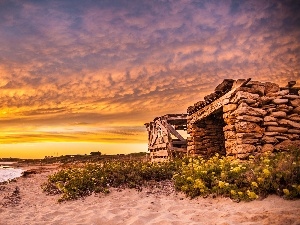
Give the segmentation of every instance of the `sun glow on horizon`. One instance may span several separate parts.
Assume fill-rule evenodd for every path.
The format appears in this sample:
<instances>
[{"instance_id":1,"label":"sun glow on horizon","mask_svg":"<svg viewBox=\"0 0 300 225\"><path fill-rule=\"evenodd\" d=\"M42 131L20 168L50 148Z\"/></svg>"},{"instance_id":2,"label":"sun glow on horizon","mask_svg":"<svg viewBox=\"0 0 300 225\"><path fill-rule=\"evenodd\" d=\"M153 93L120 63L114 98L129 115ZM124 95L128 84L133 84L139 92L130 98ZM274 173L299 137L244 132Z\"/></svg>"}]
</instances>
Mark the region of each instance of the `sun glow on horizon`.
<instances>
[{"instance_id":1,"label":"sun glow on horizon","mask_svg":"<svg viewBox=\"0 0 300 225\"><path fill-rule=\"evenodd\" d=\"M74 155L79 154L83 155L85 154L89 155L90 152L99 151L103 154L126 154L138 152L147 152L147 143L107 143L75 142L44 142L42 143L29 143L7 144L0 144L0 158L8 158L39 159L43 158L46 156Z\"/></svg>"}]
</instances>

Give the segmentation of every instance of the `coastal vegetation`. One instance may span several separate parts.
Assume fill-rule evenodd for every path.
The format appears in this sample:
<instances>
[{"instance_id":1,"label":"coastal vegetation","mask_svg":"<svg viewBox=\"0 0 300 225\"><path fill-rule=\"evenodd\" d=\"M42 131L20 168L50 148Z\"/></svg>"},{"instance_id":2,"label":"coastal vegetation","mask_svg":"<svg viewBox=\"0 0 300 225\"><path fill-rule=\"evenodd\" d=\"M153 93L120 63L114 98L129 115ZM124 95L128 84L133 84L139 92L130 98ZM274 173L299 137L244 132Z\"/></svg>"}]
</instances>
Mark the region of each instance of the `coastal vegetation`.
<instances>
[{"instance_id":1,"label":"coastal vegetation","mask_svg":"<svg viewBox=\"0 0 300 225\"><path fill-rule=\"evenodd\" d=\"M111 187L116 188L135 188L139 190L150 182L159 182L165 180L171 180L174 184L175 190L183 192L189 197L193 198L199 196L208 197L222 196L229 197L236 201L249 201L259 198L263 198L271 194L276 194L287 199L300 198L300 153L299 149L294 149L287 152L265 153L255 157L250 157L249 160L238 160L228 156L227 157L216 155L214 157L207 159L200 157L177 159L177 160L160 163L153 163L140 161L126 160L114 160L80 164L72 164L49 176L47 182L42 185L43 190L49 194L61 194L59 201L77 199L95 193L109 193Z\"/></svg>"}]
</instances>

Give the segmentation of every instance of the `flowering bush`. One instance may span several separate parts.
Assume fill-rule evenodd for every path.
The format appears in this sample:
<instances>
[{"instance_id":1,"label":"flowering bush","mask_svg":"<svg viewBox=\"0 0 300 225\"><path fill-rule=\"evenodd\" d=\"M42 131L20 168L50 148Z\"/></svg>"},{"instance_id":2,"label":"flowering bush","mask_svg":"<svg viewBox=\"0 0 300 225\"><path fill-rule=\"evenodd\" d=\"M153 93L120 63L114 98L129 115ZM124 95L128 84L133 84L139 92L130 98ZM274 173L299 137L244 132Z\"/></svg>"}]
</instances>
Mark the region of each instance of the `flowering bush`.
<instances>
[{"instance_id":1,"label":"flowering bush","mask_svg":"<svg viewBox=\"0 0 300 225\"><path fill-rule=\"evenodd\" d=\"M109 187L120 187L139 188L149 180L159 181L173 178L174 171L178 170L176 161L157 164L152 164L148 162L132 161L111 161L109 162L88 164L78 167L74 167L63 169L48 177L48 181L42 185L43 190L49 194L63 194L59 200L60 201L74 199L89 195L94 192L97 193L101 192L104 193L109 193Z\"/></svg>"},{"instance_id":2,"label":"flowering bush","mask_svg":"<svg viewBox=\"0 0 300 225\"><path fill-rule=\"evenodd\" d=\"M251 200L266 196L269 194L274 194L283 195L286 199L300 198L300 151L296 149L289 152L282 152L274 154L267 153L256 158L252 157L247 161L237 160L231 157L220 157L217 155L207 160L201 157L185 159L182 161L182 165L179 170L174 174L173 178L177 191L183 191L188 197L205 196L212 194L227 196L236 200Z\"/></svg>"},{"instance_id":3,"label":"flowering bush","mask_svg":"<svg viewBox=\"0 0 300 225\"><path fill-rule=\"evenodd\" d=\"M176 190L184 192L189 197L216 195L227 196L237 201L244 200L252 200L272 194L277 194L287 199L300 198L300 154L298 149L288 152L272 153L268 153L242 161L229 157L221 157L217 155L207 160L201 157L189 158L157 164L153 163L136 161L113 161L100 163L86 164L82 166L63 169L54 174L49 176L48 180L42 187L44 191L50 194L61 194L60 201L79 198L95 192L109 193L109 187L120 187L139 188L146 184L149 180L159 181L172 179L174 183Z\"/></svg>"}]
</instances>

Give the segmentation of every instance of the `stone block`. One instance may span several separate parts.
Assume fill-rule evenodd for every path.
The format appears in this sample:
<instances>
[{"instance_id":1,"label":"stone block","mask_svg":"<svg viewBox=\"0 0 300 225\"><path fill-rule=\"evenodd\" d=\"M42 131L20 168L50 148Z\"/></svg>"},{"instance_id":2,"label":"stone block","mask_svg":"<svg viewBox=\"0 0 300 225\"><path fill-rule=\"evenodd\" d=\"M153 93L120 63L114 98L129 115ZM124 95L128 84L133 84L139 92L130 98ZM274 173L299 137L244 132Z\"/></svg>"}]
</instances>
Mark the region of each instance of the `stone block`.
<instances>
[{"instance_id":1,"label":"stone block","mask_svg":"<svg viewBox=\"0 0 300 225\"><path fill-rule=\"evenodd\" d=\"M278 141L275 137L269 136L265 136L262 138L262 142L265 143L278 143Z\"/></svg>"},{"instance_id":2,"label":"stone block","mask_svg":"<svg viewBox=\"0 0 300 225\"><path fill-rule=\"evenodd\" d=\"M276 112L271 112L270 116L278 118L282 118L288 116L285 114L287 113L282 111L278 111Z\"/></svg>"},{"instance_id":3,"label":"stone block","mask_svg":"<svg viewBox=\"0 0 300 225\"><path fill-rule=\"evenodd\" d=\"M276 150L280 150L284 151L289 150L293 148L300 148L300 140L293 140L295 141L290 140L286 140L282 142L276 145L275 144L275 148Z\"/></svg>"},{"instance_id":4,"label":"stone block","mask_svg":"<svg viewBox=\"0 0 300 225\"><path fill-rule=\"evenodd\" d=\"M251 133L253 132L258 133L262 133L264 132L264 128L261 128L258 124L251 122L242 121L240 122L235 123L235 127L237 132L242 133Z\"/></svg>"},{"instance_id":5,"label":"stone block","mask_svg":"<svg viewBox=\"0 0 300 225\"><path fill-rule=\"evenodd\" d=\"M242 116L238 116L237 119L240 120L244 121L253 122L257 123L262 121L264 120L260 117L252 116L244 115Z\"/></svg>"},{"instance_id":6,"label":"stone block","mask_svg":"<svg viewBox=\"0 0 300 225\"><path fill-rule=\"evenodd\" d=\"M238 91L233 97L230 102L234 103L238 103L240 100L245 99L254 99L254 100L259 98L259 95L258 94L254 94L247 92L242 91Z\"/></svg>"},{"instance_id":7,"label":"stone block","mask_svg":"<svg viewBox=\"0 0 300 225\"><path fill-rule=\"evenodd\" d=\"M264 135L269 136L275 136L280 134L277 132L265 132Z\"/></svg>"},{"instance_id":8,"label":"stone block","mask_svg":"<svg viewBox=\"0 0 300 225\"><path fill-rule=\"evenodd\" d=\"M293 111L295 113L300 114L300 106L296 107Z\"/></svg>"},{"instance_id":9,"label":"stone block","mask_svg":"<svg viewBox=\"0 0 300 225\"><path fill-rule=\"evenodd\" d=\"M266 82L265 85L265 93L266 95L272 93L274 93L280 91L280 89L279 85L274 83L268 82Z\"/></svg>"},{"instance_id":10,"label":"stone block","mask_svg":"<svg viewBox=\"0 0 300 225\"><path fill-rule=\"evenodd\" d=\"M264 122L263 125L266 126L278 126L278 123L276 122Z\"/></svg>"},{"instance_id":11,"label":"stone block","mask_svg":"<svg viewBox=\"0 0 300 225\"><path fill-rule=\"evenodd\" d=\"M280 142L284 140L288 140L288 137L284 136L275 136L276 139L280 141Z\"/></svg>"},{"instance_id":12,"label":"stone block","mask_svg":"<svg viewBox=\"0 0 300 225\"><path fill-rule=\"evenodd\" d=\"M283 96L288 99L293 99L291 100L295 99L299 99L300 97L299 95L292 95L291 94Z\"/></svg>"},{"instance_id":13,"label":"stone block","mask_svg":"<svg viewBox=\"0 0 300 225\"><path fill-rule=\"evenodd\" d=\"M238 154L251 153L255 151L256 149L257 148L253 145L249 144L241 144L236 146L237 152Z\"/></svg>"},{"instance_id":14,"label":"stone block","mask_svg":"<svg viewBox=\"0 0 300 225\"><path fill-rule=\"evenodd\" d=\"M238 145L243 144L249 144L253 145L258 143L259 141L259 139L249 139L237 138L237 143Z\"/></svg>"},{"instance_id":15,"label":"stone block","mask_svg":"<svg viewBox=\"0 0 300 225\"><path fill-rule=\"evenodd\" d=\"M224 105L223 108L223 112L228 112L233 111L237 108L237 104L226 104L228 105Z\"/></svg>"},{"instance_id":16,"label":"stone block","mask_svg":"<svg viewBox=\"0 0 300 225\"><path fill-rule=\"evenodd\" d=\"M300 98L296 99L291 101L291 105L294 107L299 107L300 105Z\"/></svg>"},{"instance_id":17,"label":"stone block","mask_svg":"<svg viewBox=\"0 0 300 225\"><path fill-rule=\"evenodd\" d=\"M251 139L262 138L263 134L261 133L237 133L236 136L238 138L247 139Z\"/></svg>"},{"instance_id":18,"label":"stone block","mask_svg":"<svg viewBox=\"0 0 300 225\"><path fill-rule=\"evenodd\" d=\"M298 129L288 129L288 131L286 132L293 134L300 134L300 130Z\"/></svg>"},{"instance_id":19,"label":"stone block","mask_svg":"<svg viewBox=\"0 0 300 225\"><path fill-rule=\"evenodd\" d=\"M299 140L299 134L287 134L286 137L287 135L288 139L293 140Z\"/></svg>"},{"instance_id":20,"label":"stone block","mask_svg":"<svg viewBox=\"0 0 300 225\"><path fill-rule=\"evenodd\" d=\"M288 128L283 127L269 126L268 126L266 130L266 131L270 132L274 132L285 133L288 131Z\"/></svg>"},{"instance_id":21,"label":"stone block","mask_svg":"<svg viewBox=\"0 0 300 225\"><path fill-rule=\"evenodd\" d=\"M300 129L300 123L295 122L290 120L284 119L282 119L277 122L281 125L288 125L292 127Z\"/></svg>"},{"instance_id":22,"label":"stone block","mask_svg":"<svg viewBox=\"0 0 300 225\"><path fill-rule=\"evenodd\" d=\"M276 104L284 104L288 103L289 100L287 99L280 98L282 99L276 98L278 99L274 99L273 102Z\"/></svg>"},{"instance_id":23,"label":"stone block","mask_svg":"<svg viewBox=\"0 0 300 225\"><path fill-rule=\"evenodd\" d=\"M287 118L293 121L297 121L300 122L300 115L296 114L291 114L293 115L289 115Z\"/></svg>"},{"instance_id":24,"label":"stone block","mask_svg":"<svg viewBox=\"0 0 300 225\"><path fill-rule=\"evenodd\" d=\"M265 116L264 119L265 122L276 122L277 120L277 118L270 116Z\"/></svg>"},{"instance_id":25,"label":"stone block","mask_svg":"<svg viewBox=\"0 0 300 225\"><path fill-rule=\"evenodd\" d=\"M225 131L224 134L225 139L235 139L236 137L236 132L234 131Z\"/></svg>"},{"instance_id":26,"label":"stone block","mask_svg":"<svg viewBox=\"0 0 300 225\"><path fill-rule=\"evenodd\" d=\"M262 146L262 150L260 151L265 152L273 152L274 150L274 145L270 144L265 144Z\"/></svg>"},{"instance_id":27,"label":"stone block","mask_svg":"<svg viewBox=\"0 0 300 225\"><path fill-rule=\"evenodd\" d=\"M235 126L233 125L227 125L223 127L223 131L235 131Z\"/></svg>"},{"instance_id":28,"label":"stone block","mask_svg":"<svg viewBox=\"0 0 300 225\"><path fill-rule=\"evenodd\" d=\"M282 111L287 113L291 112L294 108L292 106L284 105L286 104L282 104L277 106L277 111Z\"/></svg>"},{"instance_id":29,"label":"stone block","mask_svg":"<svg viewBox=\"0 0 300 225\"><path fill-rule=\"evenodd\" d=\"M238 116L242 115L246 115L262 117L266 115L268 113L264 110L259 108L255 108L251 107L246 104L241 104L234 112L234 114Z\"/></svg>"}]
</instances>

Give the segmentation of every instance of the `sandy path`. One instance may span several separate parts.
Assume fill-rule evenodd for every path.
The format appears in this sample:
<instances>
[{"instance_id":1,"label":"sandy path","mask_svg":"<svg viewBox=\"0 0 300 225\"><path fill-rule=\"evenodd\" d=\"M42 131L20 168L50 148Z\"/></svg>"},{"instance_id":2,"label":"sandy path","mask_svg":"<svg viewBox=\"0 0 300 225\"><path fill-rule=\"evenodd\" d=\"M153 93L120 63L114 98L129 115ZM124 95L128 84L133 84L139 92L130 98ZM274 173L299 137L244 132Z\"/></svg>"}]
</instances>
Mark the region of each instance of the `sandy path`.
<instances>
[{"instance_id":1,"label":"sandy path","mask_svg":"<svg viewBox=\"0 0 300 225\"><path fill-rule=\"evenodd\" d=\"M271 196L261 201L244 202L238 203L233 202L229 199L221 198L213 199L209 198L205 199L201 198L191 200L183 197L181 194L173 194L169 196L154 194L149 194L145 191L139 192L127 189L120 192L114 191L108 195L89 196L83 200L70 201L59 204L57 202L58 196L48 196L41 191L40 185L46 180L46 176L52 172L42 172L44 173L31 175L26 178L20 178L15 182L5 185L0 185L0 225L51 225L70 224L74 225L127 224L135 225L146 224L161 224L159 225L178 224L224 224L256 224L275 224L300 225L300 200L292 201L287 201L275 196ZM19 187L20 195L20 199L15 198L17 205L11 204L11 201L4 196L11 196L16 187Z\"/></svg>"}]
</instances>

